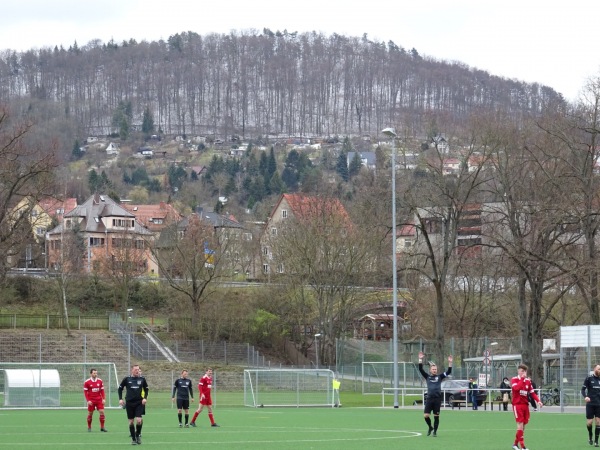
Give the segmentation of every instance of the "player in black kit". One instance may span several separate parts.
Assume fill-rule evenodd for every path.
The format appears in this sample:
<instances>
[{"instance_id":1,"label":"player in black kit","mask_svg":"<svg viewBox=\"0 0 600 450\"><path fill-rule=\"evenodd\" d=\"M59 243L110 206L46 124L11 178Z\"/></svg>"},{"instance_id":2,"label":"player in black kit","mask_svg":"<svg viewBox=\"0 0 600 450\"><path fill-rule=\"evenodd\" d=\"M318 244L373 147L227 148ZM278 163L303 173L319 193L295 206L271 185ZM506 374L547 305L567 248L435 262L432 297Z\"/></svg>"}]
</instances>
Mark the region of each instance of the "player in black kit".
<instances>
[{"instance_id":1,"label":"player in black kit","mask_svg":"<svg viewBox=\"0 0 600 450\"><path fill-rule=\"evenodd\" d=\"M585 400L586 404L586 414L589 445L594 445L595 447L599 447L600 425L600 363L594 367L592 374L585 379L581 389L581 393ZM592 440L592 428L594 417L596 422L594 440Z\"/></svg>"},{"instance_id":2,"label":"player in black kit","mask_svg":"<svg viewBox=\"0 0 600 450\"><path fill-rule=\"evenodd\" d=\"M430 363L430 374L426 373L423 369L423 359L425 355L423 352L419 352L419 371L425 379L427 383L427 397L424 409L424 418L429 428L428 429L427 436L433 435L433 437L436 437L439 424L439 417L443 396L441 388L441 383L444 378L451 374L453 358L452 356L448 356L448 367L447 371L439 375L436 364ZM432 427L430 416L432 411L434 415L434 422Z\"/></svg>"},{"instance_id":3,"label":"player in black kit","mask_svg":"<svg viewBox=\"0 0 600 450\"><path fill-rule=\"evenodd\" d=\"M129 428L133 445L141 445L141 433L143 421L142 418L147 400L149 388L146 379L140 375L140 369L139 365L133 365L131 371L131 375L124 378L120 384L118 390L119 403L122 407L124 403L129 423ZM123 389L126 389L125 402L122 397ZM136 419L136 423L134 428L134 419Z\"/></svg>"},{"instance_id":4,"label":"player in black kit","mask_svg":"<svg viewBox=\"0 0 600 450\"><path fill-rule=\"evenodd\" d=\"M184 369L181 373L181 377L174 382L172 397L172 401L176 400L177 404L179 425L180 429L182 426L182 409L185 413L185 428L189 427L188 423L189 417L189 403L190 396L193 400L193 387L192 382L188 377L188 371Z\"/></svg>"}]
</instances>

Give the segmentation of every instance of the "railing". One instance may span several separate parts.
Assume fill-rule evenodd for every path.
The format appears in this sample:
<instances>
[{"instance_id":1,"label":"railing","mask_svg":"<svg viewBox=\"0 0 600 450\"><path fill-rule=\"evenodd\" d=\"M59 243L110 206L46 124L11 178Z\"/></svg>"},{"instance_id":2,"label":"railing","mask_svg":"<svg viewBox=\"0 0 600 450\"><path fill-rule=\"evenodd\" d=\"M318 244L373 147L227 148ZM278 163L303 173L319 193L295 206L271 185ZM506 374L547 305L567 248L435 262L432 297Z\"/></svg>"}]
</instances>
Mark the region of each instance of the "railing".
<instances>
[{"instance_id":1,"label":"railing","mask_svg":"<svg viewBox=\"0 0 600 450\"><path fill-rule=\"evenodd\" d=\"M33 329L37 328L50 329L56 329L65 328L66 321L63 315L51 315L7 314L0 314L0 328L26 328ZM68 324L70 328L79 330L86 329L98 329L105 330L109 329L109 317L105 316L69 316Z\"/></svg>"}]
</instances>

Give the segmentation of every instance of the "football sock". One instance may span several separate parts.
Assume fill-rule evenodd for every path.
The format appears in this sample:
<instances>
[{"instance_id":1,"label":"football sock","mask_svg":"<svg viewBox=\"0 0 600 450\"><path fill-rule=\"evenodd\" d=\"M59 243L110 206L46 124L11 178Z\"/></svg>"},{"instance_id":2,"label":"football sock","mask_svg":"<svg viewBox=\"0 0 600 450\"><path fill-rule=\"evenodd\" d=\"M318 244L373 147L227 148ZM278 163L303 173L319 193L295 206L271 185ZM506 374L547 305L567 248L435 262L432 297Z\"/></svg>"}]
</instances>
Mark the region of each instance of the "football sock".
<instances>
[{"instance_id":1,"label":"football sock","mask_svg":"<svg viewBox=\"0 0 600 450\"><path fill-rule=\"evenodd\" d=\"M433 427L432 428L431 418L426 416L425 421L431 430Z\"/></svg>"},{"instance_id":2,"label":"football sock","mask_svg":"<svg viewBox=\"0 0 600 450\"><path fill-rule=\"evenodd\" d=\"M105 415L103 414L101 414L99 418L100 422L101 429L102 428L104 428L105 422Z\"/></svg>"},{"instance_id":3,"label":"football sock","mask_svg":"<svg viewBox=\"0 0 600 450\"><path fill-rule=\"evenodd\" d=\"M92 417L93 416L89 415L88 414L87 419L88 428L91 428L92 421ZM590 440L591 438L591 433L590 435Z\"/></svg>"},{"instance_id":4,"label":"football sock","mask_svg":"<svg viewBox=\"0 0 600 450\"><path fill-rule=\"evenodd\" d=\"M439 416L434 416L434 432L436 432L439 426Z\"/></svg>"},{"instance_id":5,"label":"football sock","mask_svg":"<svg viewBox=\"0 0 600 450\"><path fill-rule=\"evenodd\" d=\"M181 423L182 421L182 414L180 413L178 413L178 422Z\"/></svg>"},{"instance_id":6,"label":"football sock","mask_svg":"<svg viewBox=\"0 0 600 450\"><path fill-rule=\"evenodd\" d=\"M133 440L135 440L135 427L132 423L129 427L130 431L130 434Z\"/></svg>"},{"instance_id":7,"label":"football sock","mask_svg":"<svg viewBox=\"0 0 600 450\"><path fill-rule=\"evenodd\" d=\"M598 442L598 439L600 435L600 427L596 426L595 429L595 442Z\"/></svg>"},{"instance_id":8,"label":"football sock","mask_svg":"<svg viewBox=\"0 0 600 450\"><path fill-rule=\"evenodd\" d=\"M185 424L188 424L189 416L189 414L185 414Z\"/></svg>"},{"instance_id":9,"label":"football sock","mask_svg":"<svg viewBox=\"0 0 600 450\"><path fill-rule=\"evenodd\" d=\"M199 413L196 411L194 414L191 422L195 423L195 422L197 418Z\"/></svg>"},{"instance_id":10,"label":"football sock","mask_svg":"<svg viewBox=\"0 0 600 450\"><path fill-rule=\"evenodd\" d=\"M517 430L516 437L516 442L520 443L521 448L526 448L524 442L524 431L522 430Z\"/></svg>"},{"instance_id":11,"label":"football sock","mask_svg":"<svg viewBox=\"0 0 600 450\"><path fill-rule=\"evenodd\" d=\"M141 435L142 427L143 424L141 422L140 424L136 424L136 436L140 436Z\"/></svg>"},{"instance_id":12,"label":"football sock","mask_svg":"<svg viewBox=\"0 0 600 450\"><path fill-rule=\"evenodd\" d=\"M587 425L588 434L589 436L589 440L592 440L592 424L588 424L590 425Z\"/></svg>"},{"instance_id":13,"label":"football sock","mask_svg":"<svg viewBox=\"0 0 600 450\"><path fill-rule=\"evenodd\" d=\"M215 423L214 420L213 414L214 413L210 412L208 414L209 419L212 425L213 424Z\"/></svg>"}]
</instances>

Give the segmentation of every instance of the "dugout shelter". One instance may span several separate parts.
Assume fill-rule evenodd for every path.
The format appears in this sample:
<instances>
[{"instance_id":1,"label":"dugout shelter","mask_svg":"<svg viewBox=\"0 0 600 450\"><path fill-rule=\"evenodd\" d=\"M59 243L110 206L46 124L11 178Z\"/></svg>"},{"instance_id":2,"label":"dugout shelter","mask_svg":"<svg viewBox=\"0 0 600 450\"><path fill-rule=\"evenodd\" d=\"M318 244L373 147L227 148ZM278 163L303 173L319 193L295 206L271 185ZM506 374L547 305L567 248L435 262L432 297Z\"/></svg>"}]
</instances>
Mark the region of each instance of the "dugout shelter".
<instances>
[{"instance_id":1,"label":"dugout shelter","mask_svg":"<svg viewBox=\"0 0 600 450\"><path fill-rule=\"evenodd\" d=\"M56 407L60 406L60 376L58 370L52 369L2 369L0 372L0 382L3 389L5 407Z\"/></svg>"}]
</instances>

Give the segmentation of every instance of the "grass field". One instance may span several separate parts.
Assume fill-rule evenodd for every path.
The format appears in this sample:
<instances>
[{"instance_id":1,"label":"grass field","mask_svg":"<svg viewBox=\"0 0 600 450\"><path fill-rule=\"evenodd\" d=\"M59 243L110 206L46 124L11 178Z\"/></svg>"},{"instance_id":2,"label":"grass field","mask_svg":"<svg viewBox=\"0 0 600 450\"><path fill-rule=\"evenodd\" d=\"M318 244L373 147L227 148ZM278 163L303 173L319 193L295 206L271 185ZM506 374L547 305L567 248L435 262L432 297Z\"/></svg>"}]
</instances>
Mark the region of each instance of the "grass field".
<instances>
[{"instance_id":1,"label":"grass field","mask_svg":"<svg viewBox=\"0 0 600 450\"><path fill-rule=\"evenodd\" d=\"M426 426L421 408L400 409L356 406L359 397L348 396L348 404L342 392L343 408L251 408L224 406L214 408L215 418L221 428L211 428L205 410L197 420L198 428L178 429L176 410L172 408L167 394L150 395L142 433L143 446L158 449L196 449L200 446L211 445L221 449L358 449L439 448L445 450L467 450L471 449L510 450L515 432L515 423L511 412L459 410L443 409L437 438L425 436ZM94 415L93 432L87 433L86 410L0 410L0 448L33 447L47 449L75 449L131 447L125 411L118 409L107 410L106 433L99 433L97 411ZM543 412L532 413L532 419L526 429L525 442L531 450L539 450L588 448L584 414L559 414L554 406Z\"/></svg>"}]
</instances>

